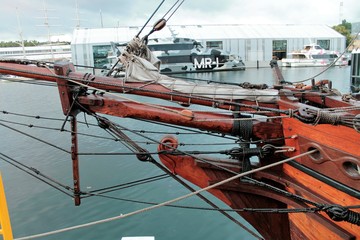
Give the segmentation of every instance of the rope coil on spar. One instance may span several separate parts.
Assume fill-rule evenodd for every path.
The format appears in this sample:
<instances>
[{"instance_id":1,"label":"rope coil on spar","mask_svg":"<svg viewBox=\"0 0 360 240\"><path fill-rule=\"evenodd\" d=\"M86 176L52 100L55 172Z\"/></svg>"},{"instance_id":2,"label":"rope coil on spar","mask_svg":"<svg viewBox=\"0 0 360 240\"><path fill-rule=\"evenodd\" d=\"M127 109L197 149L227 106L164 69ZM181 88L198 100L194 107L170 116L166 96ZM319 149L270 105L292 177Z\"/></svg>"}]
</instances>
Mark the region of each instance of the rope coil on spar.
<instances>
[{"instance_id":1,"label":"rope coil on spar","mask_svg":"<svg viewBox=\"0 0 360 240\"><path fill-rule=\"evenodd\" d=\"M309 113L315 115L315 117L312 123L314 125L323 124L342 125L354 128L357 132L360 132L360 114L355 115L357 116L349 115L341 115L341 112L343 112L346 110L337 109L337 111L335 112L325 109L326 110L320 109L316 110L318 111L309 111Z\"/></svg>"},{"instance_id":2,"label":"rope coil on spar","mask_svg":"<svg viewBox=\"0 0 360 240\"><path fill-rule=\"evenodd\" d=\"M280 165L298 158L312 154L318 151L316 150L312 150L307 152L306 152L290 158L285 159L281 161L271 164L255 169L245 172L241 173L229 178L209 186L188 194L179 197L156 205L145 208L140 209L132 212L109 218L91 222L70 227L44 233L25 237L15 239L17 240L26 240L31 239L48 236L60 233L82 228L96 225L117 220L121 219L135 215L165 206L193 196L203 192L214 188L247 175L255 173L275 166Z\"/></svg>"},{"instance_id":3,"label":"rope coil on spar","mask_svg":"<svg viewBox=\"0 0 360 240\"><path fill-rule=\"evenodd\" d=\"M328 124L336 125L340 123L341 117L340 115L328 112L322 111L319 109L317 112L316 117L314 121L313 125L318 125L319 123Z\"/></svg>"}]
</instances>

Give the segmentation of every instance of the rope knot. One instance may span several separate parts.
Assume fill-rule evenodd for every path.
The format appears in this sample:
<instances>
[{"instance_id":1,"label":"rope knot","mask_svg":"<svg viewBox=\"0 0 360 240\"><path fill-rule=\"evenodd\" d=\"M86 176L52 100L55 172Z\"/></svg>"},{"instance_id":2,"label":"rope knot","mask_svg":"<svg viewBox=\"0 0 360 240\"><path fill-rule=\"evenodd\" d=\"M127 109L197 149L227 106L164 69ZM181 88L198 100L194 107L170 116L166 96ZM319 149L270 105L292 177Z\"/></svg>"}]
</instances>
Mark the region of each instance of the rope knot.
<instances>
[{"instance_id":1,"label":"rope knot","mask_svg":"<svg viewBox=\"0 0 360 240\"><path fill-rule=\"evenodd\" d=\"M324 210L331 219L335 221L346 221L356 225L360 226L360 213L359 213L352 211L345 207L343 207L339 205L334 205L326 207L325 206Z\"/></svg>"}]
</instances>

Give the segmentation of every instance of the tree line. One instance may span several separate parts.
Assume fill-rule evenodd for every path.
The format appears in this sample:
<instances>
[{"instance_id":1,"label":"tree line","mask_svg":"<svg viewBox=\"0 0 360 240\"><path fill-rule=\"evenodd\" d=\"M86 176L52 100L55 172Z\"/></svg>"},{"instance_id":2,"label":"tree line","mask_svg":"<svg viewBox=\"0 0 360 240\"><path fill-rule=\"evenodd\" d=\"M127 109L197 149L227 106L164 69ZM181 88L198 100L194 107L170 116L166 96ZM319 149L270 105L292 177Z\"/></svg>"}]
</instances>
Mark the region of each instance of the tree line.
<instances>
[{"instance_id":1,"label":"tree line","mask_svg":"<svg viewBox=\"0 0 360 240\"><path fill-rule=\"evenodd\" d=\"M341 24L337 25L332 27L333 29L341 34L346 37L346 48L351 43L353 36L351 35L352 25L352 24L348 22L344 19Z\"/></svg>"},{"instance_id":2,"label":"tree line","mask_svg":"<svg viewBox=\"0 0 360 240\"><path fill-rule=\"evenodd\" d=\"M1 41L0 43L0 47L18 47L22 46L22 45L21 41ZM24 45L25 47L32 46L36 46L50 44L47 42L40 42L36 40L24 40ZM62 42L60 43L66 44L70 44L70 42ZM59 44L59 42L56 42L56 44Z\"/></svg>"}]
</instances>

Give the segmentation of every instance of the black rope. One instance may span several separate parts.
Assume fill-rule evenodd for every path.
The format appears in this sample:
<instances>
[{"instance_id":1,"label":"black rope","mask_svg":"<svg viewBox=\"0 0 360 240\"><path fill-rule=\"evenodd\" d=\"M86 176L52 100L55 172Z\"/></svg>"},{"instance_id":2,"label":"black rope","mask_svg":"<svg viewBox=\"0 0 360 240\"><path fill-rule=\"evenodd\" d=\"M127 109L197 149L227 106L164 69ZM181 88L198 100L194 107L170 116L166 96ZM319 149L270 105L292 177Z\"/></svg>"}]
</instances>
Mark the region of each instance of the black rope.
<instances>
[{"instance_id":1,"label":"black rope","mask_svg":"<svg viewBox=\"0 0 360 240\"><path fill-rule=\"evenodd\" d=\"M244 177L243 179L247 179L246 180L259 186L266 187L272 190L283 194L289 197L291 197L298 200L318 207L322 207L323 205L315 203L300 196L287 192L283 190L270 185L256 180L248 177ZM188 154L185 152L183 152L184 154L192 157L199 160L207 163L225 171L235 174L239 174L238 173L208 161L192 154ZM134 133L136 134L148 139L149 139L160 144L162 143L143 135L143 134L138 133ZM94 114L93 115L96 119L100 117ZM22 132L15 130L17 129L9 128L18 132L22 133ZM9 127L5 125L0 123L0 125L10 128ZM120 126L117 124L111 123L115 126ZM36 138L34 138L42 142L45 142ZM31 137L33 137L29 135L24 133L26 135ZM127 128L121 127L125 130ZM127 130L131 132L131 131L132 130L128 129ZM107 118L101 118L103 120ZM69 152L65 150L65 152L69 153ZM107 120L105 121L110 121L108 120Z\"/></svg>"},{"instance_id":2,"label":"black rope","mask_svg":"<svg viewBox=\"0 0 360 240\"><path fill-rule=\"evenodd\" d=\"M259 181L245 175L242 179L259 186L264 187L288 197L292 198L298 201L302 202L318 207L323 207L323 204L319 204L317 203L295 194L288 192L277 187L275 187L269 184ZM189 156L193 157L193 158L211 165L217 168L233 174L237 175L238 173L227 168L214 163L195 155L184 152L177 149L173 149L182 152L186 155ZM143 135L139 133L133 133L135 134L152 141L157 142L161 145L162 143L158 141ZM101 117L101 119L105 120L106 122L110 122L110 120ZM96 114L92 114L95 118L100 118ZM112 122L113 126L119 126L119 124L113 123ZM151 156L150 154L147 159L148 161L151 157ZM126 129L125 127L122 127L122 129ZM168 146L166 146L170 148L172 147ZM131 130L127 129L128 130L131 132Z\"/></svg>"},{"instance_id":3,"label":"black rope","mask_svg":"<svg viewBox=\"0 0 360 240\"><path fill-rule=\"evenodd\" d=\"M64 190L66 190L71 191L73 194L73 189L69 186L63 184L58 181L57 181L50 177L45 175L35 168L31 167L28 166L2 153L0 153L0 159L1 159L11 165L26 173L35 178L46 184L63 193L71 197L73 197L73 195Z\"/></svg>"},{"instance_id":4,"label":"black rope","mask_svg":"<svg viewBox=\"0 0 360 240\"><path fill-rule=\"evenodd\" d=\"M324 206L322 210L325 211L330 218L335 221L344 221L360 226L360 213L352 211L347 207L342 206L338 205L330 205L328 206Z\"/></svg>"},{"instance_id":5,"label":"black rope","mask_svg":"<svg viewBox=\"0 0 360 240\"><path fill-rule=\"evenodd\" d=\"M170 207L188 209L193 210L216 211L220 210L226 212L244 212L267 213L278 213L282 214L297 213L314 213L324 211L326 207L320 208L316 207L302 208L230 208L232 209L226 208L217 208L219 209L214 208L197 206L190 206L173 204L169 204L164 207ZM123 198L117 197L101 194L89 192L82 192L82 194L97 197L101 197L116 200L129 202L150 205L158 205L158 202L152 202L136 200L127 198ZM347 206L343 207L347 209L356 208L360 207ZM333 205L328 205L327 208L333 207ZM87 197L82 197L85 198Z\"/></svg>"},{"instance_id":6,"label":"black rope","mask_svg":"<svg viewBox=\"0 0 360 240\"><path fill-rule=\"evenodd\" d=\"M183 181L177 177L164 167L156 162L154 158L149 154L149 152L138 145L134 142L129 142L128 148L140 151L143 154L139 155L138 153L137 158L141 161L148 161L154 164L170 176L171 176L185 187L193 192L196 191ZM126 129L118 125L103 117L101 117L96 114L88 112L98 120L100 126L106 130L110 130L111 132L126 140L130 139L118 129L116 128L121 127L121 129ZM219 211L224 215L231 220L240 226L254 236L259 238L257 235L241 223L223 211ZM201 194L197 194L200 198L212 206L218 208L215 204L206 198ZM143 135L139 133L134 133L148 139L150 138ZM131 131L130 128L126 130ZM185 154L188 155L190 154Z\"/></svg>"},{"instance_id":7,"label":"black rope","mask_svg":"<svg viewBox=\"0 0 360 240\"><path fill-rule=\"evenodd\" d=\"M154 124L161 125L171 128L176 128L189 132L182 132L162 131L158 131L136 130L132 129L133 132L148 134L185 135L202 134L209 135L215 137L226 138L231 140L238 141L238 139L233 137L227 137L221 134L214 133L195 130L193 129L181 127L174 125L157 123L152 121L147 120L135 119L138 120L143 121ZM59 128L53 128L41 126L33 124L28 124L0 119L1 122L9 123L28 127L33 128L38 128L71 133L71 131L66 129L62 130ZM32 115L9 112L4 110L0 112L0 113L19 116L23 117L34 118L38 120L41 119L59 121L63 122L63 119L46 117L41 116L37 115ZM202 146L213 145L233 145L235 142L221 143L184 143L180 142L178 146ZM292 138L292 136L289 137L275 138L263 140L259 140L243 141L243 142L251 144L262 143L267 143L275 141L279 141ZM109 140L116 141L122 141L118 138L114 137L108 137L96 135L77 132L78 135L88 136L90 137ZM76 121L80 124L86 124L88 127L91 126L99 127L98 124L94 124L86 122ZM158 143L135 141L138 143L142 143L148 145ZM121 129L125 131L127 129Z\"/></svg>"},{"instance_id":8,"label":"black rope","mask_svg":"<svg viewBox=\"0 0 360 240\"><path fill-rule=\"evenodd\" d=\"M88 193L92 194L96 193L98 194L102 194L116 191L121 190L132 187L145 184L148 183L150 183L168 178L170 177L166 174L161 174L163 175L159 175L141 179L132 181L130 182L120 184L95 190L87 192L82 192L79 194L83 195L87 195Z\"/></svg>"},{"instance_id":9,"label":"black rope","mask_svg":"<svg viewBox=\"0 0 360 240\"><path fill-rule=\"evenodd\" d=\"M2 126L11 130L19 133L33 139L45 144L62 151L66 153L70 154L70 151L69 151L58 146L49 142L45 141L41 139L26 133L11 127L2 123L0 123L0 126Z\"/></svg>"},{"instance_id":10,"label":"black rope","mask_svg":"<svg viewBox=\"0 0 360 240\"><path fill-rule=\"evenodd\" d=\"M23 126L31 128L36 128L48 130L55 131L59 132L72 133L72 131L65 129L63 130L59 128L47 127L31 124L27 124L19 122L4 120L0 119L0 122L8 123L16 125ZM90 137L94 138L107 140L118 141L118 140L113 138L102 136L92 134L88 134L84 133L76 132L78 135Z\"/></svg>"},{"instance_id":11,"label":"black rope","mask_svg":"<svg viewBox=\"0 0 360 240\"><path fill-rule=\"evenodd\" d=\"M212 136L217 137L224 139L227 139L236 141L237 139L237 138L230 136L226 136L223 134L209 132L201 131L184 127L173 125L165 123L156 122L151 120L139 119L135 118L136 120L140 120L141 121L158 125L165 126L167 127L174 128L182 130L190 131L196 134L204 134Z\"/></svg>"},{"instance_id":12,"label":"black rope","mask_svg":"<svg viewBox=\"0 0 360 240\"><path fill-rule=\"evenodd\" d=\"M257 181L248 177L244 177L244 179L248 180L250 182L255 183L260 186L265 186L268 188L281 193L287 196L290 196L297 199L305 202L310 203L316 206L316 203L310 201L303 198L299 196L295 196L295 195L267 184ZM235 174L237 174L237 173L224 167L220 166L197 156L191 155L193 154L189 154L183 153L185 154L199 160L214 166L225 171ZM88 112L89 114L93 116L97 119L101 119L102 122L106 122L106 124L110 124L115 128L119 126L118 124L115 124L111 122L105 118L97 116L97 115L90 112ZM138 133L133 133L157 143L161 144L161 142L159 142L142 134ZM143 150L142 148L140 152L147 152ZM88 111L85 107L83 110ZM127 130L131 132L131 131L132 130L128 129ZM123 127L122 127L122 129L127 129ZM143 159L145 159L143 155Z\"/></svg>"},{"instance_id":13,"label":"black rope","mask_svg":"<svg viewBox=\"0 0 360 240\"><path fill-rule=\"evenodd\" d=\"M6 115L11 115L23 117L38 119L52 120L55 121L63 121L63 119L48 117L46 117L38 115L20 114L22 113L10 112L5 110L1 110L0 113L2 113Z\"/></svg>"}]
</instances>

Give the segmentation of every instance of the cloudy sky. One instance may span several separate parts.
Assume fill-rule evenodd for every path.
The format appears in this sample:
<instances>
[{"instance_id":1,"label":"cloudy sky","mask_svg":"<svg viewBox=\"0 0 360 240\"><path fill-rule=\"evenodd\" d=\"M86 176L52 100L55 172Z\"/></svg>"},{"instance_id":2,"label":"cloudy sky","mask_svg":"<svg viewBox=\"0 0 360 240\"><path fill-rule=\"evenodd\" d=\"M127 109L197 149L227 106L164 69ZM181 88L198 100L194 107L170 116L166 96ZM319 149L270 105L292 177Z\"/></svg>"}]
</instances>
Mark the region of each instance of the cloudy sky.
<instances>
[{"instance_id":1,"label":"cloudy sky","mask_svg":"<svg viewBox=\"0 0 360 240\"><path fill-rule=\"evenodd\" d=\"M131 26L138 26L143 25L162 0L57 0L0 0L0 41L20 40L19 32L22 32L23 38L30 40L34 39L38 40L47 39L48 29L51 35L56 35L60 38L69 39L74 28L80 20L80 27L95 28L102 27ZM331 26L339 24L340 18L345 19L349 22L360 22L360 0L273 0L269 1L261 0L186 0L183 4L169 21L169 25L194 24L215 24L219 23L234 24L325 24ZM166 0L151 22L162 17L176 0ZM45 26L47 20L49 28Z\"/></svg>"}]
</instances>

